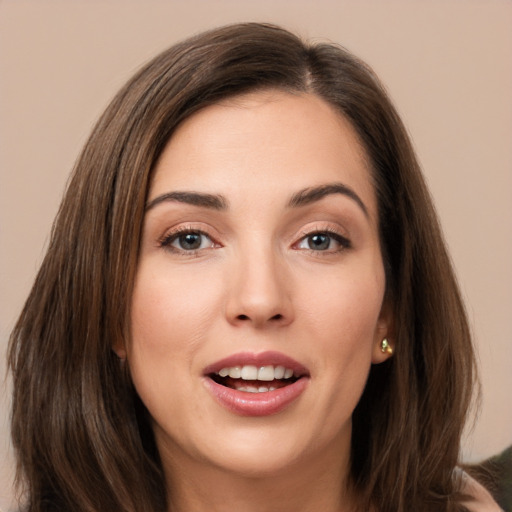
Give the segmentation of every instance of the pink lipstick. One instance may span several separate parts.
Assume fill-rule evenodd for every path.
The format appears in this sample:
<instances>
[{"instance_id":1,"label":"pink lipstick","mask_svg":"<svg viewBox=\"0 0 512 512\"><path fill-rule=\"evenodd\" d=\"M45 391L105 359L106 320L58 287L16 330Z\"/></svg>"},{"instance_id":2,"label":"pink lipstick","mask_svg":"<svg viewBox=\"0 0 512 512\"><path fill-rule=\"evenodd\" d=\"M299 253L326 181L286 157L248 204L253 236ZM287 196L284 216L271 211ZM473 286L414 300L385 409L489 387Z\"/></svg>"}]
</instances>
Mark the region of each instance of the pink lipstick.
<instances>
[{"instance_id":1,"label":"pink lipstick","mask_svg":"<svg viewBox=\"0 0 512 512\"><path fill-rule=\"evenodd\" d=\"M309 379L309 372L304 366L286 355L276 352L264 352L259 354L251 353L240 353L218 361L206 367L203 373L206 386L218 403L234 413L245 416L265 416L279 413L300 397L308 385Z\"/></svg>"}]
</instances>

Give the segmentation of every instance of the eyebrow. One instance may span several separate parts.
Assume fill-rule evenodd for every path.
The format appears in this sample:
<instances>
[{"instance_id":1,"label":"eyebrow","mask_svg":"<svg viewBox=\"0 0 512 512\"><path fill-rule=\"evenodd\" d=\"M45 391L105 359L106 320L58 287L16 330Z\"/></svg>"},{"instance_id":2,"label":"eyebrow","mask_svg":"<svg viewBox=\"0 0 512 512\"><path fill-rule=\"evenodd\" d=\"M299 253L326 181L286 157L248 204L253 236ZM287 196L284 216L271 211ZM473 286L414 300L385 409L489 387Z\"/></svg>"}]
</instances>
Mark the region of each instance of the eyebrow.
<instances>
[{"instance_id":1,"label":"eyebrow","mask_svg":"<svg viewBox=\"0 0 512 512\"><path fill-rule=\"evenodd\" d=\"M145 209L147 211L166 201L183 203L207 208L215 210L227 210L228 201L221 195L186 191L175 191L160 195L147 203Z\"/></svg>"},{"instance_id":2,"label":"eyebrow","mask_svg":"<svg viewBox=\"0 0 512 512\"><path fill-rule=\"evenodd\" d=\"M367 218L369 216L367 207L359 196L349 187L341 183L333 183L307 188L297 192L293 195L288 203L288 207L294 208L304 206L320 200L329 195L336 194L340 194L348 197L357 203Z\"/></svg>"},{"instance_id":3,"label":"eyebrow","mask_svg":"<svg viewBox=\"0 0 512 512\"><path fill-rule=\"evenodd\" d=\"M361 198L349 187L341 183L331 183L322 185L315 187L309 187L294 193L288 202L286 207L296 208L308 205L318 201L329 195L340 194L350 198L360 207L364 214L368 217L368 210ZM223 195L188 191L173 191L156 197L147 203L145 210L147 211L164 202L176 202L198 206L220 211L228 209L228 201Z\"/></svg>"}]
</instances>

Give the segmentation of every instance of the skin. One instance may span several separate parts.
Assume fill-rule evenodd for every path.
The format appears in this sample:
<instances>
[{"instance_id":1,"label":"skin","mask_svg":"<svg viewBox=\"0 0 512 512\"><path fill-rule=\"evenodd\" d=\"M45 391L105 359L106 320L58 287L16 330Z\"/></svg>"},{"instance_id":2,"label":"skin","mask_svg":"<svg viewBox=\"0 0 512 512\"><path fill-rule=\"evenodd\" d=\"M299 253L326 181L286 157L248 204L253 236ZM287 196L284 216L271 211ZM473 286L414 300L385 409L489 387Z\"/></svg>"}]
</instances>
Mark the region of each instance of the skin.
<instances>
[{"instance_id":1,"label":"skin","mask_svg":"<svg viewBox=\"0 0 512 512\"><path fill-rule=\"evenodd\" d=\"M483 487L480 483L467 474L463 473L462 482L463 480L462 492L467 495L471 496L472 500L467 500L463 502L470 512L504 512L494 500L488 490Z\"/></svg>"},{"instance_id":2,"label":"skin","mask_svg":"<svg viewBox=\"0 0 512 512\"><path fill-rule=\"evenodd\" d=\"M354 511L355 498L347 486L352 413L361 395L371 364L378 364L390 356L379 349L383 337L393 338L389 306L384 303L385 277L379 242L376 199L365 155L352 126L322 100L313 95L293 95L275 90L245 95L202 110L186 120L169 141L157 165L150 190L131 310L131 340L114 348L128 362L135 387L151 415L169 489L171 511L271 511ZM240 351L258 353L271 350L283 353L307 367L310 380L301 396L279 413L258 418L237 415L218 404L204 383L204 367ZM332 183L342 184L356 194L332 193L302 206L289 206L290 198L299 191ZM167 193L188 192L222 195L225 208L219 209L161 198ZM195 237L201 242L199 250L187 250L175 230L206 233ZM334 231L321 248L310 246L312 233Z\"/></svg>"}]
</instances>

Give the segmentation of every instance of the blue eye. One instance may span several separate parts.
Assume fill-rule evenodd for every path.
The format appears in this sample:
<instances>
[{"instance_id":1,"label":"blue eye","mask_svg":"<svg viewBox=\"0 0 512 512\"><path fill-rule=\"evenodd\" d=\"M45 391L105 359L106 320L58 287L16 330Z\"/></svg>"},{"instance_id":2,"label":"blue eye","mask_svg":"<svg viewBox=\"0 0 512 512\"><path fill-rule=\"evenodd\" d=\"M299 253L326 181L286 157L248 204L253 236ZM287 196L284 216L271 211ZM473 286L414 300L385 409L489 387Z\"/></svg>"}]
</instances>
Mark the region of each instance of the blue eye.
<instances>
[{"instance_id":1,"label":"blue eye","mask_svg":"<svg viewBox=\"0 0 512 512\"><path fill-rule=\"evenodd\" d=\"M162 247L167 247L178 251L187 252L191 252L216 246L209 236L200 231L187 230L176 233L173 233L165 237L161 244Z\"/></svg>"},{"instance_id":2,"label":"blue eye","mask_svg":"<svg viewBox=\"0 0 512 512\"><path fill-rule=\"evenodd\" d=\"M326 232L315 232L303 237L300 241L297 246L298 249L306 249L316 251L329 251L334 252L350 247L350 243L348 239L336 233Z\"/></svg>"}]
</instances>

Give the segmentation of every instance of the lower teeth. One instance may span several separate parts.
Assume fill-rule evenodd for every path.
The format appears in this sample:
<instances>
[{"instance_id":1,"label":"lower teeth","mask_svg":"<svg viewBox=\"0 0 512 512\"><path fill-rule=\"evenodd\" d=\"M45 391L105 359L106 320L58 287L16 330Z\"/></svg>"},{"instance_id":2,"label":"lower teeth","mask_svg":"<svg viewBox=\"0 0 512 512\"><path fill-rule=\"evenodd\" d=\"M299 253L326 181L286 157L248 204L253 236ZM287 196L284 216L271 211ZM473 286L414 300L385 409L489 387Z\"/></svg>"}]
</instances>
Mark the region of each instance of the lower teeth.
<instances>
[{"instance_id":1,"label":"lower teeth","mask_svg":"<svg viewBox=\"0 0 512 512\"><path fill-rule=\"evenodd\" d=\"M225 378L221 377L218 375L211 375L210 378L219 384L238 391L250 393L262 393L269 392L294 383L298 378L293 378L282 380L274 380L273 382L253 381L246 381L241 379Z\"/></svg>"},{"instance_id":2,"label":"lower teeth","mask_svg":"<svg viewBox=\"0 0 512 512\"><path fill-rule=\"evenodd\" d=\"M259 387L249 386L241 386L236 388L234 388L238 391L246 392L251 393L259 393L272 391L276 389L275 387L267 387L263 386Z\"/></svg>"}]
</instances>

